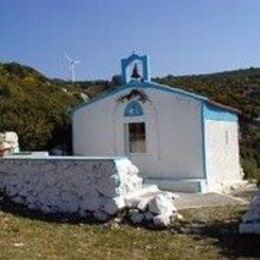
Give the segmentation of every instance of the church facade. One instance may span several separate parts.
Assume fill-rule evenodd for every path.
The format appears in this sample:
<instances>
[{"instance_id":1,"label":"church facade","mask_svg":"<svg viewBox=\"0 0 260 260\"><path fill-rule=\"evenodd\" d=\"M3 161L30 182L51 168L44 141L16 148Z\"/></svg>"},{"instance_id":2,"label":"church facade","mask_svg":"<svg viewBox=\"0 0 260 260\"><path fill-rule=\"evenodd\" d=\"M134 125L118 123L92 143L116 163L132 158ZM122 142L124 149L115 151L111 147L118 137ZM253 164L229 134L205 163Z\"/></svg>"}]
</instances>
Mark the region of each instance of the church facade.
<instances>
[{"instance_id":1,"label":"church facade","mask_svg":"<svg viewBox=\"0 0 260 260\"><path fill-rule=\"evenodd\" d=\"M155 83L150 78L149 56L132 55L121 61L121 73L123 84L114 90L107 92L96 98L82 104L73 111L72 119L73 131L73 151L75 155L94 156L127 156L139 169L141 175L145 178L145 182L157 184L160 188L168 190L190 192L198 192L221 191L243 181L240 172L238 134L238 111L212 101L206 97L179 89ZM141 64L141 73L136 67Z\"/></svg>"}]
</instances>

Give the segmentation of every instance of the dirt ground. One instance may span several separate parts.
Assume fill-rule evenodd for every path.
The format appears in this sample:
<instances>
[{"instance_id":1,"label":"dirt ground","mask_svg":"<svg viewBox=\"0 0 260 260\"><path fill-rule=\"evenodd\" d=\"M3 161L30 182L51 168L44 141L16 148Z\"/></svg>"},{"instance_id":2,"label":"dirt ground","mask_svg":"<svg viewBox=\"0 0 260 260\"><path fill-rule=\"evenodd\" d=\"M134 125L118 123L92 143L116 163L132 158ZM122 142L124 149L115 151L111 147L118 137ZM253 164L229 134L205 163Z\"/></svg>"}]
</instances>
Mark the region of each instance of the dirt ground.
<instances>
[{"instance_id":1,"label":"dirt ground","mask_svg":"<svg viewBox=\"0 0 260 260\"><path fill-rule=\"evenodd\" d=\"M253 185L250 185L245 187L235 190L227 194L221 193L208 193L204 194L198 193L176 193L180 196L173 202L178 210L187 209L207 207L214 207L229 206L244 205L248 205L254 195L258 191L257 187Z\"/></svg>"}]
</instances>

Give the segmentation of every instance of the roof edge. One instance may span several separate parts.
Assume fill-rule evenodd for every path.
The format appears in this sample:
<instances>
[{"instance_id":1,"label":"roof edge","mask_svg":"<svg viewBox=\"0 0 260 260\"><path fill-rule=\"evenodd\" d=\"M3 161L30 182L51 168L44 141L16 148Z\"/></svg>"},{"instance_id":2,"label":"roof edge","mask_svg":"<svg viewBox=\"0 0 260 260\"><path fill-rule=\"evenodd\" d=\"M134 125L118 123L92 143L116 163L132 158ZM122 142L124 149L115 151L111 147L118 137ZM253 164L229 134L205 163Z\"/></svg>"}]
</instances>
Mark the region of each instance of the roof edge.
<instances>
[{"instance_id":1,"label":"roof edge","mask_svg":"<svg viewBox=\"0 0 260 260\"><path fill-rule=\"evenodd\" d=\"M236 113L241 114L241 113L238 109L225 105L222 104L209 99L210 98L191 92L187 91L177 87L171 87L167 85L160 84L152 81L145 81L141 82L136 80L131 80L131 81L124 85L119 86L116 88L112 90L108 90L103 92L97 96L72 108L70 111L71 117L78 110L84 107L102 99L113 95L124 90L137 87L141 89L150 89L148 88L155 89L165 91L176 94L183 95L189 98L205 102L216 107Z\"/></svg>"}]
</instances>

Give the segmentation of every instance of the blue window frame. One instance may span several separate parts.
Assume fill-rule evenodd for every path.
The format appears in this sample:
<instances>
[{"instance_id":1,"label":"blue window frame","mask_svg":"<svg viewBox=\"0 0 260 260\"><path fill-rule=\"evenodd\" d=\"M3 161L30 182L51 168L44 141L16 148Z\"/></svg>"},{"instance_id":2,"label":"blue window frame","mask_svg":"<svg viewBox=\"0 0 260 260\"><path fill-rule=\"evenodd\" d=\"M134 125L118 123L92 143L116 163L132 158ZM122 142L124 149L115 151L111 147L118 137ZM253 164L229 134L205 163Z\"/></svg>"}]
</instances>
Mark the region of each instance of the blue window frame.
<instances>
[{"instance_id":1,"label":"blue window frame","mask_svg":"<svg viewBox=\"0 0 260 260\"><path fill-rule=\"evenodd\" d=\"M138 101L131 101L126 107L124 112L124 116L128 117L137 116L142 116L144 114L143 111L142 107Z\"/></svg>"}]
</instances>

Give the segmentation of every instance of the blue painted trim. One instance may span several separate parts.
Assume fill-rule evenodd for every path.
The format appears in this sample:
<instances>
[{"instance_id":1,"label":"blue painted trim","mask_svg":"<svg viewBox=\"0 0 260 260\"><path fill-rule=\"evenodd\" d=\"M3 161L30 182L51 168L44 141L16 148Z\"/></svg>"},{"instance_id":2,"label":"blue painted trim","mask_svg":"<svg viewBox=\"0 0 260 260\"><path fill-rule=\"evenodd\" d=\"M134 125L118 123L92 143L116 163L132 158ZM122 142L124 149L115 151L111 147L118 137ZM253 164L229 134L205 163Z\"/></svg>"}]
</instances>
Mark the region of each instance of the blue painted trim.
<instances>
[{"instance_id":1,"label":"blue painted trim","mask_svg":"<svg viewBox=\"0 0 260 260\"><path fill-rule=\"evenodd\" d=\"M121 61L121 75L123 84L127 84L128 82L127 68L130 64L136 60L138 60L142 62L143 68L143 80L146 81L150 81L150 71L149 56L147 55L141 56L134 54L133 54L128 57L129 58L123 59Z\"/></svg>"},{"instance_id":2,"label":"blue painted trim","mask_svg":"<svg viewBox=\"0 0 260 260\"><path fill-rule=\"evenodd\" d=\"M207 161L207 144L205 124L204 109L204 105L202 102L201 107L201 125L202 143L202 147L203 165L203 169L204 177L207 181L208 180L208 176Z\"/></svg>"},{"instance_id":3,"label":"blue painted trim","mask_svg":"<svg viewBox=\"0 0 260 260\"><path fill-rule=\"evenodd\" d=\"M126 117L141 116L144 114L143 111L142 107L138 101L134 100L134 101L129 102L126 107L124 112L124 116Z\"/></svg>"},{"instance_id":4,"label":"blue painted trim","mask_svg":"<svg viewBox=\"0 0 260 260\"><path fill-rule=\"evenodd\" d=\"M236 122L238 121L238 117L237 113L227 110L218 107L210 104L205 103L203 106L203 113L204 119L214 120L219 121L225 121Z\"/></svg>"}]
</instances>

